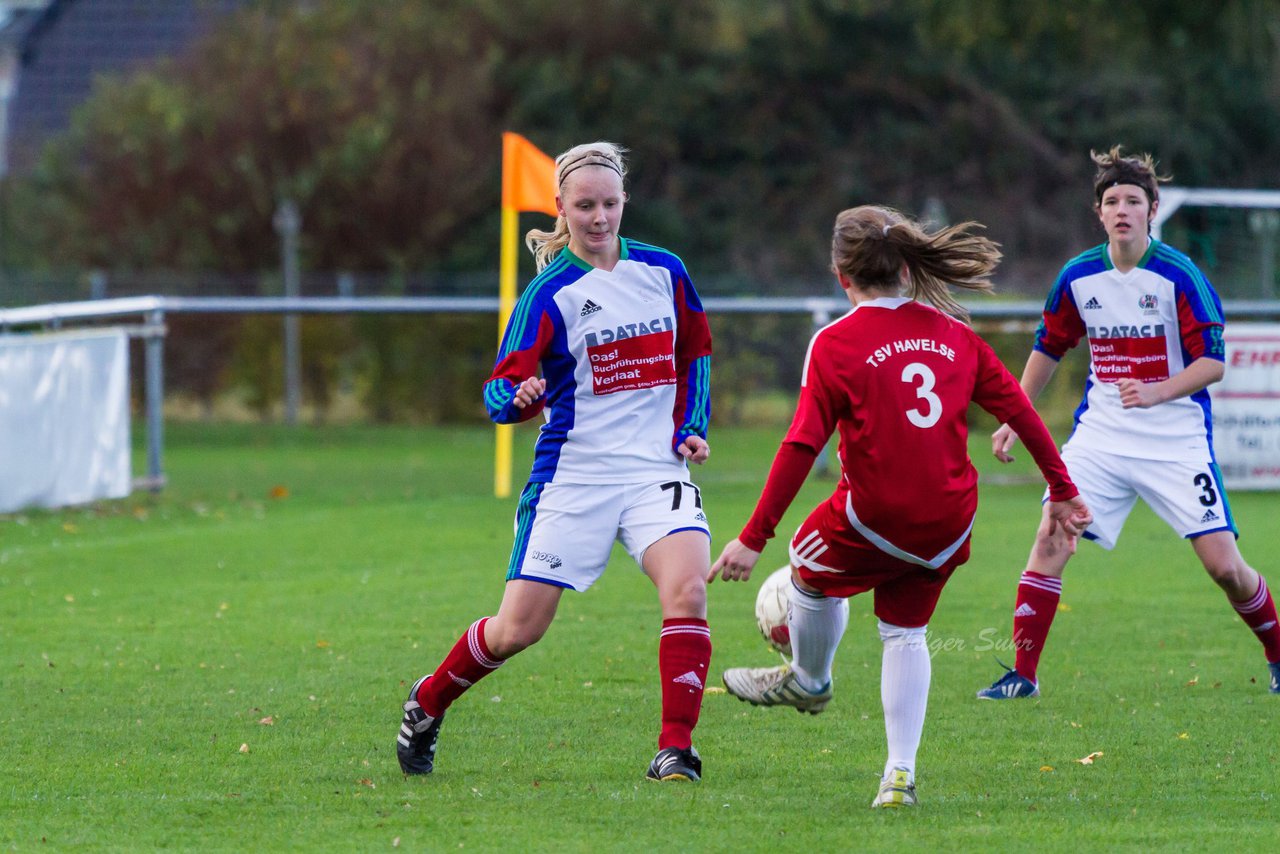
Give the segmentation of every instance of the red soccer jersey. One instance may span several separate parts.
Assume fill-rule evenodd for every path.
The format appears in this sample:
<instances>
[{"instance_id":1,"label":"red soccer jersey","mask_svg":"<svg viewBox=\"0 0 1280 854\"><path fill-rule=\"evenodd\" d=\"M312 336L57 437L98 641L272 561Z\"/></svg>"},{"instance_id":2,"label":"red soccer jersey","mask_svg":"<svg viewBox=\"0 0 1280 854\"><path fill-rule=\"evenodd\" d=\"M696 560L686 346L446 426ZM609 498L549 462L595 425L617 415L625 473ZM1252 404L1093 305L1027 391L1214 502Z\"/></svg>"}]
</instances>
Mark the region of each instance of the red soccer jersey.
<instances>
[{"instance_id":1,"label":"red soccer jersey","mask_svg":"<svg viewBox=\"0 0 1280 854\"><path fill-rule=\"evenodd\" d=\"M966 412L971 400L1005 423L1032 407L1027 396L987 344L969 327L926 305L904 298L884 298L867 301L814 335L806 357L797 411L785 441L820 451L837 429L843 478L831 500L860 532L881 549L932 561L963 542L972 525L977 509L977 473L968 456Z\"/></svg>"}]
</instances>

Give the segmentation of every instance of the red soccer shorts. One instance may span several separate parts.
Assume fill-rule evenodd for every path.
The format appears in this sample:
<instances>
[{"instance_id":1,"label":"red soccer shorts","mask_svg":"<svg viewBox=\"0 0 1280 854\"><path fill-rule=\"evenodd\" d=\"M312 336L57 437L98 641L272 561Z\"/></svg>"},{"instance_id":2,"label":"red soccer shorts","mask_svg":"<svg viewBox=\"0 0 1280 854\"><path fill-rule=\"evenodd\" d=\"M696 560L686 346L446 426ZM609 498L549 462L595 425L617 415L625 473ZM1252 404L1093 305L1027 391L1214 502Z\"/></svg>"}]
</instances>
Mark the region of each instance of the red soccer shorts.
<instances>
[{"instance_id":1,"label":"red soccer shorts","mask_svg":"<svg viewBox=\"0 0 1280 854\"><path fill-rule=\"evenodd\" d=\"M874 590L874 613L882 622L906 628L924 627L931 618L942 590L953 572L967 561L970 553L969 539L937 571L896 558L878 549L852 527L845 513L834 509L832 501L825 501L814 510L798 529L790 544L791 561L804 583L830 597L848 598L870 590Z\"/></svg>"}]
</instances>

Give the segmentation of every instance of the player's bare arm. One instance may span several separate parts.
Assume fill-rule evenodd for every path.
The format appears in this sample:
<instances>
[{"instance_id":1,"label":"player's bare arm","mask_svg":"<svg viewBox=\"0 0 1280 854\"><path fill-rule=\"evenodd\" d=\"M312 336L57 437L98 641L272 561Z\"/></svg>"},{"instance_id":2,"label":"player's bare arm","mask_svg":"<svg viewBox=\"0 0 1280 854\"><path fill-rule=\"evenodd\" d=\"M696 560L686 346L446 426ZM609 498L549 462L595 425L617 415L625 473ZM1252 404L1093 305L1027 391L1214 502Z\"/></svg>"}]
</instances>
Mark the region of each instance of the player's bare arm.
<instances>
[{"instance_id":1,"label":"player's bare arm","mask_svg":"<svg viewBox=\"0 0 1280 854\"><path fill-rule=\"evenodd\" d=\"M1034 402L1051 378L1057 367L1057 361L1040 351L1033 351L1029 357L1020 380L1020 384L1029 399ZM1008 424L1002 424L992 435L992 453L1001 463L1010 463L1015 459L1009 452L1018 438Z\"/></svg>"},{"instance_id":2,"label":"player's bare arm","mask_svg":"<svg viewBox=\"0 0 1280 854\"><path fill-rule=\"evenodd\" d=\"M514 405L519 409L523 409L534 402L545 392L546 380L542 378L530 377L524 380L516 390L513 400Z\"/></svg>"},{"instance_id":3,"label":"player's bare arm","mask_svg":"<svg viewBox=\"0 0 1280 854\"><path fill-rule=\"evenodd\" d=\"M712 566L707 579L708 583L713 582L718 575L726 581L744 581L748 580L754 567L760 556L760 552L750 549L735 538L726 545L719 557Z\"/></svg>"},{"instance_id":4,"label":"player's bare arm","mask_svg":"<svg viewBox=\"0 0 1280 854\"><path fill-rule=\"evenodd\" d=\"M1124 408L1148 408L1193 394L1222 379L1225 372L1224 362L1208 357L1202 357L1195 360L1183 370L1165 380L1149 383L1129 378L1118 380L1116 384Z\"/></svg>"}]
</instances>

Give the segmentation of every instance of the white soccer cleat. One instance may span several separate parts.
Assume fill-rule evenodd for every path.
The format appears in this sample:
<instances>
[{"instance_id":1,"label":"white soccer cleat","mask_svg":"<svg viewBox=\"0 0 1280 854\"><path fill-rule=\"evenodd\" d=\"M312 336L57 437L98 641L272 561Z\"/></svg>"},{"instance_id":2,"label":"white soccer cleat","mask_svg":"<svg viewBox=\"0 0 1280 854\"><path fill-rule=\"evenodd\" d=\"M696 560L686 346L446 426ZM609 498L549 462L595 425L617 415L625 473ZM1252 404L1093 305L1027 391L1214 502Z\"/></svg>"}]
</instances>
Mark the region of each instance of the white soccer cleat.
<instances>
[{"instance_id":1,"label":"white soccer cleat","mask_svg":"<svg viewBox=\"0 0 1280 854\"><path fill-rule=\"evenodd\" d=\"M732 668L723 672L722 679L729 693L744 701L761 706L791 706L799 711L816 715L824 709L833 697L830 681L820 692L812 693L801 687L791 667L783 665L765 668Z\"/></svg>"},{"instance_id":2,"label":"white soccer cleat","mask_svg":"<svg viewBox=\"0 0 1280 854\"><path fill-rule=\"evenodd\" d=\"M877 795L871 804L871 808L890 808L913 807L917 805L915 787L907 771L903 769L894 769L888 777L882 781Z\"/></svg>"}]
</instances>

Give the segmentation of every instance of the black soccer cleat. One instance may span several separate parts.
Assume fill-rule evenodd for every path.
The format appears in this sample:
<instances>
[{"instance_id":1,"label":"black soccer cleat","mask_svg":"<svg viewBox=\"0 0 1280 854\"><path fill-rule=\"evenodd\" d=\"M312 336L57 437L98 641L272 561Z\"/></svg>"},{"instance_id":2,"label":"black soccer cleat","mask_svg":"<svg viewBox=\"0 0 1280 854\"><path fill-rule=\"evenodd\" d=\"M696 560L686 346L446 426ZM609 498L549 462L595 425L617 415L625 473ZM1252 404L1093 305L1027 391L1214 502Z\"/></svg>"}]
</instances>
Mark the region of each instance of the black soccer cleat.
<instances>
[{"instance_id":1,"label":"black soccer cleat","mask_svg":"<svg viewBox=\"0 0 1280 854\"><path fill-rule=\"evenodd\" d=\"M701 780L702 764L696 749L691 746L686 749L671 747L660 750L651 763L646 775L648 779L656 781L678 781L697 782Z\"/></svg>"},{"instance_id":2,"label":"black soccer cleat","mask_svg":"<svg viewBox=\"0 0 1280 854\"><path fill-rule=\"evenodd\" d=\"M444 713L434 718L426 714L417 701L418 688L432 675L428 674L414 683L403 706L404 714L397 740L397 758L405 775L419 775L432 773L438 736Z\"/></svg>"}]
</instances>

